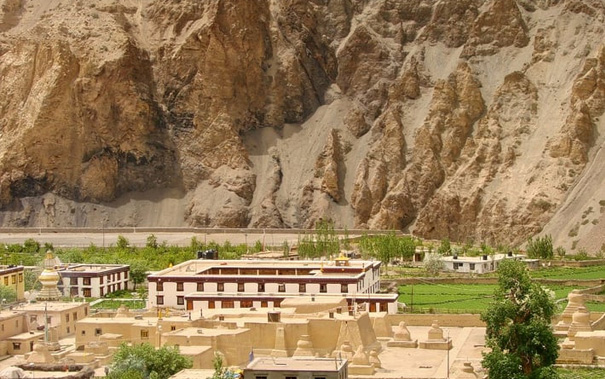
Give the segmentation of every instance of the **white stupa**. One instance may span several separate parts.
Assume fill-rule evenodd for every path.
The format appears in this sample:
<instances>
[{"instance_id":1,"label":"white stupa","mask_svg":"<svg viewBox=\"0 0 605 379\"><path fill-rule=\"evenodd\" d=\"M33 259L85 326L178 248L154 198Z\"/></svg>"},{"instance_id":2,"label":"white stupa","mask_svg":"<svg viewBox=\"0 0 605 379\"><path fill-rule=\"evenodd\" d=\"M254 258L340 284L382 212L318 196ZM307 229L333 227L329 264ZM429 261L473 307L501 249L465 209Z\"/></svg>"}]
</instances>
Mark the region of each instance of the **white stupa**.
<instances>
[{"instance_id":1,"label":"white stupa","mask_svg":"<svg viewBox=\"0 0 605 379\"><path fill-rule=\"evenodd\" d=\"M41 283L43 287L37 296L37 300L42 301L49 301L58 300L61 296L61 292L57 289L57 284L60 279L60 275L58 273L55 268L57 261L50 250L46 252L46 257L44 261L44 269L38 278Z\"/></svg>"}]
</instances>

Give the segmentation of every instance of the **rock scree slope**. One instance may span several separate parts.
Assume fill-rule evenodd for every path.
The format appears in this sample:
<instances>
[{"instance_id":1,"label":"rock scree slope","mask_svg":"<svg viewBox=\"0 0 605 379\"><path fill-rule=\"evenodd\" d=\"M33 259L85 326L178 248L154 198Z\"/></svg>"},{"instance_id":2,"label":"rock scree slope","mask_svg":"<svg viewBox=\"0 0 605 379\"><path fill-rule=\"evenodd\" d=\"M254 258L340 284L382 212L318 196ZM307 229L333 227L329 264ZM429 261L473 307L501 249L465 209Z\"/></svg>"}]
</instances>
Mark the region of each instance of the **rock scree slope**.
<instances>
[{"instance_id":1,"label":"rock scree slope","mask_svg":"<svg viewBox=\"0 0 605 379\"><path fill-rule=\"evenodd\" d=\"M320 218L332 218L339 227L399 229L430 238L471 239L496 243L519 243L540 232L553 234L556 244L595 251L605 242L605 183L603 147L605 139L605 3L599 0L363 0L180 0L0 0L0 224L7 226L151 226L310 227Z\"/></svg>"}]
</instances>

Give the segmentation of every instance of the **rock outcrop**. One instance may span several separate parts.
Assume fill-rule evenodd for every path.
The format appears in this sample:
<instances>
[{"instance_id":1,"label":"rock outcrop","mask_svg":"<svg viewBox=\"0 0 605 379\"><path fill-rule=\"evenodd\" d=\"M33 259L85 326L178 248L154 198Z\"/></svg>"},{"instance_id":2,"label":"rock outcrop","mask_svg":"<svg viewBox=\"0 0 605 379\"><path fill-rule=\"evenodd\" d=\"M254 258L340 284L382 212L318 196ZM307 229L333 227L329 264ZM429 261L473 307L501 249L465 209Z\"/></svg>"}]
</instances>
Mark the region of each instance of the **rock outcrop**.
<instances>
[{"instance_id":1,"label":"rock outcrop","mask_svg":"<svg viewBox=\"0 0 605 379\"><path fill-rule=\"evenodd\" d=\"M176 225L243 227L309 227L321 218L333 218L340 227L399 229L432 238L480 239L495 243L518 243L546 228L560 244L569 231L552 229L560 214L571 220L605 200L600 177L593 164L604 143L605 79L605 6L598 0L492 0L328 1L169 0L135 1L0 0L0 223L6 226ZM595 232L601 219L593 218L579 234L603 242L605 237Z\"/></svg>"}]
</instances>

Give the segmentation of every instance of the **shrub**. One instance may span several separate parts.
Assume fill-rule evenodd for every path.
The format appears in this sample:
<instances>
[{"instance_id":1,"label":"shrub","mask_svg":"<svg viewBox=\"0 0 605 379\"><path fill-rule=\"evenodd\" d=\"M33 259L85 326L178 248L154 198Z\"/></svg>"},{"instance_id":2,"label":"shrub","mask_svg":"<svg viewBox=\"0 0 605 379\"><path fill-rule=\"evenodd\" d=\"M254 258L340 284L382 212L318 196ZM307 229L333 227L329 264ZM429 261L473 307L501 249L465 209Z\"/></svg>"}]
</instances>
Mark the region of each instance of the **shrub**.
<instances>
[{"instance_id":1,"label":"shrub","mask_svg":"<svg viewBox=\"0 0 605 379\"><path fill-rule=\"evenodd\" d=\"M527 254L529 258L552 259L554 254L552 240L552 238L549 234L543 237L539 237L534 240L530 237L528 241L527 250Z\"/></svg>"},{"instance_id":2,"label":"shrub","mask_svg":"<svg viewBox=\"0 0 605 379\"><path fill-rule=\"evenodd\" d=\"M125 237L121 235L119 235L117 239L117 245L118 249L124 250L128 249L130 245L128 239Z\"/></svg>"}]
</instances>

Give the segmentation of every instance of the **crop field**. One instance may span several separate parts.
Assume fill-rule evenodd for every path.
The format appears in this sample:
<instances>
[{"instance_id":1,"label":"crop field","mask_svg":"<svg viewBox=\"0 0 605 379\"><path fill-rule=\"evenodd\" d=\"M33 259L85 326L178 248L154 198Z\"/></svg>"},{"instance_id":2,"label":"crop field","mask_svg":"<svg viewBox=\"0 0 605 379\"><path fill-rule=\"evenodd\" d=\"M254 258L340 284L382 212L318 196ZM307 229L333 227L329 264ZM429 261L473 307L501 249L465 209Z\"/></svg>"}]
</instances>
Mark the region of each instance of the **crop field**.
<instances>
[{"instance_id":1,"label":"crop field","mask_svg":"<svg viewBox=\"0 0 605 379\"><path fill-rule=\"evenodd\" d=\"M560 279L605 279L605 266L594 266L590 267L559 267L536 270L530 272L531 278Z\"/></svg>"},{"instance_id":2,"label":"crop field","mask_svg":"<svg viewBox=\"0 0 605 379\"><path fill-rule=\"evenodd\" d=\"M410 308L426 311L433 310L437 312L461 312L478 313L486 309L490 301L497 286L488 284L427 284L404 285L399 287L399 301L404 303ZM546 286L554 292L556 299L564 299L571 290L579 288L574 286L554 286Z\"/></svg>"},{"instance_id":3,"label":"crop field","mask_svg":"<svg viewBox=\"0 0 605 379\"><path fill-rule=\"evenodd\" d=\"M581 368L575 369L561 368L557 368L557 371L561 379L605 379L605 369L599 368Z\"/></svg>"}]
</instances>

